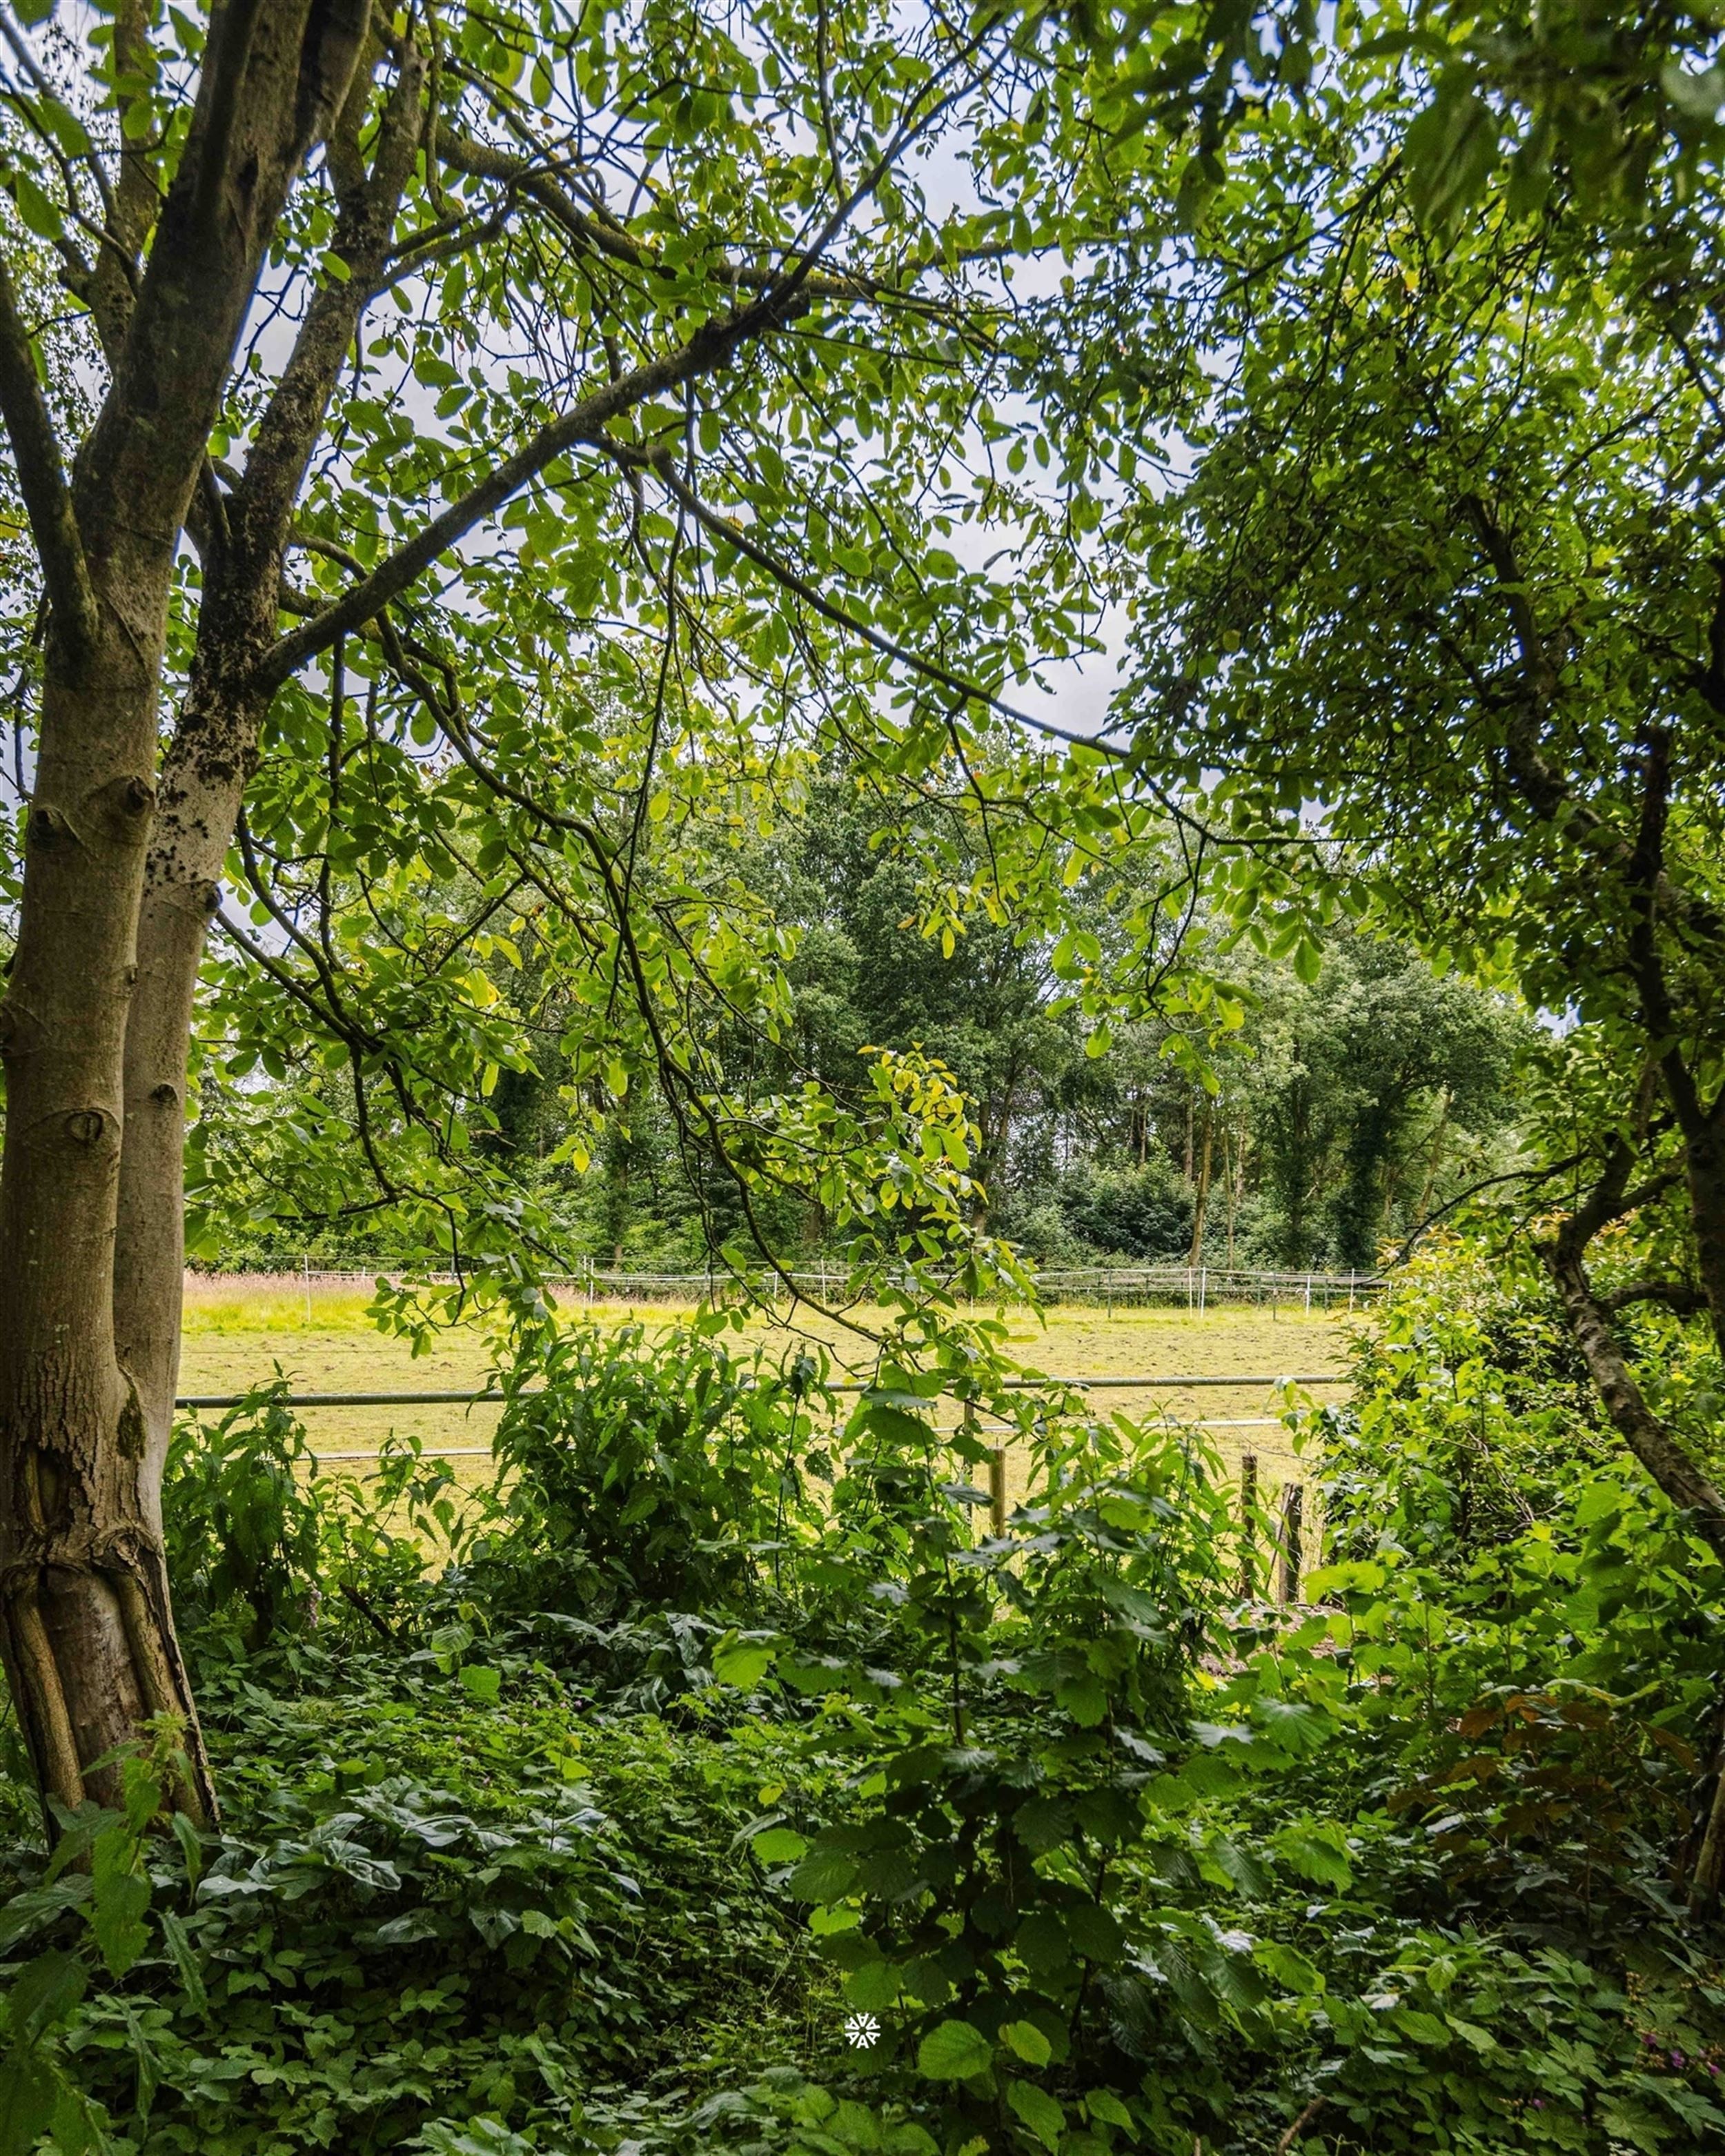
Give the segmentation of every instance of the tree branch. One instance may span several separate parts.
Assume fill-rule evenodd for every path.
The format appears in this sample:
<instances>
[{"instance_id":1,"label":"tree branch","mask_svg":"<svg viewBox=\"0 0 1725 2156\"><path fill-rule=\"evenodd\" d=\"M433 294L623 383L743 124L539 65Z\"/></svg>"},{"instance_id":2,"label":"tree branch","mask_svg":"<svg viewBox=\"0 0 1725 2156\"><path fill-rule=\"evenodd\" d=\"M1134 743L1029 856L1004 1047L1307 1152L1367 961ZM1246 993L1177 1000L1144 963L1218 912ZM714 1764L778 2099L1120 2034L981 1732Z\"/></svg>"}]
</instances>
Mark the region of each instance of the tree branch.
<instances>
[{"instance_id":1,"label":"tree branch","mask_svg":"<svg viewBox=\"0 0 1725 2156\"><path fill-rule=\"evenodd\" d=\"M1614 1425L1659 1488L1680 1510L1690 1515L1692 1527L1722 1559L1725 1559L1725 1499L1650 1408L1623 1354L1604 1308L1593 1293L1579 1249L1574 1247L1568 1235L1573 1221L1558 1240L1542 1249L1574 1335Z\"/></svg>"},{"instance_id":2,"label":"tree branch","mask_svg":"<svg viewBox=\"0 0 1725 2156\"><path fill-rule=\"evenodd\" d=\"M1683 1316L1695 1315L1708 1308L1707 1298L1702 1289L1686 1282L1650 1280L1627 1284L1595 1296L1599 1308L1609 1315L1640 1302L1659 1302Z\"/></svg>"},{"instance_id":3,"label":"tree branch","mask_svg":"<svg viewBox=\"0 0 1725 2156\"><path fill-rule=\"evenodd\" d=\"M644 454L620 444L607 444L608 451L621 463L653 470L675 501L712 536L743 555L820 616L860 639L881 655L952 691L966 703L976 705L1050 738L1106 755L1124 756L1127 752L1101 737L1083 735L1020 710L978 684L913 652L847 611L768 549L746 528L709 508L677 475L670 454ZM1218 837L1189 818L1181 818L1212 841Z\"/></svg>"},{"instance_id":4,"label":"tree branch","mask_svg":"<svg viewBox=\"0 0 1725 2156\"><path fill-rule=\"evenodd\" d=\"M96 603L82 540L51 418L39 377L32 342L19 314L9 266L0 255L0 403L52 611L51 631L70 657L91 649L98 629Z\"/></svg>"},{"instance_id":5,"label":"tree branch","mask_svg":"<svg viewBox=\"0 0 1725 2156\"><path fill-rule=\"evenodd\" d=\"M1547 651L1512 545L1482 497L1469 493L1461 499L1506 603L1521 656L1527 690L1511 715L1505 742L1511 782L1543 822L1557 826L1616 872L1635 880L1640 850L1585 799L1539 746L1538 732L1559 692L1560 684ZM1676 883L1661 865L1651 886L1661 911L1715 944L1725 942L1725 921L1715 909Z\"/></svg>"},{"instance_id":6,"label":"tree branch","mask_svg":"<svg viewBox=\"0 0 1725 2156\"><path fill-rule=\"evenodd\" d=\"M569 449L585 444L615 454L619 447L605 434L608 425L635 407L726 365L742 345L783 325L807 300L786 305L773 292L725 320L705 325L677 349L596 389L561 417L542 428L521 449L507 458L313 621L281 638L261 661L252 680L256 689L272 690L332 644L337 636L362 626L408 588L432 563Z\"/></svg>"}]
</instances>

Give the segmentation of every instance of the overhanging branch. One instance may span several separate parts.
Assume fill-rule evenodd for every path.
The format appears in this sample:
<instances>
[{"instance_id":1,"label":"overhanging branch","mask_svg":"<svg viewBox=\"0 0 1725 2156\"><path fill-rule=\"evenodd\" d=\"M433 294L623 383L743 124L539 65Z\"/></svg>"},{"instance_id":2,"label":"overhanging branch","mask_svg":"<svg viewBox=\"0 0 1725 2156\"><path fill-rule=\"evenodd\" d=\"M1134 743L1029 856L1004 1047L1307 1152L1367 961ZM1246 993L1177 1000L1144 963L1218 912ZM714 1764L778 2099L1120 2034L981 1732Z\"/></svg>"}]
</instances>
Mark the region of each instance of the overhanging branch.
<instances>
[{"instance_id":1,"label":"overhanging branch","mask_svg":"<svg viewBox=\"0 0 1725 2156\"><path fill-rule=\"evenodd\" d=\"M258 690L272 690L347 633L370 622L443 554L502 506L567 449L584 444L616 453L605 429L636 407L726 364L742 345L782 326L797 310L773 293L721 321L706 324L676 350L600 388L537 432L524 447L502 462L314 620L280 639L263 660L253 678Z\"/></svg>"}]
</instances>

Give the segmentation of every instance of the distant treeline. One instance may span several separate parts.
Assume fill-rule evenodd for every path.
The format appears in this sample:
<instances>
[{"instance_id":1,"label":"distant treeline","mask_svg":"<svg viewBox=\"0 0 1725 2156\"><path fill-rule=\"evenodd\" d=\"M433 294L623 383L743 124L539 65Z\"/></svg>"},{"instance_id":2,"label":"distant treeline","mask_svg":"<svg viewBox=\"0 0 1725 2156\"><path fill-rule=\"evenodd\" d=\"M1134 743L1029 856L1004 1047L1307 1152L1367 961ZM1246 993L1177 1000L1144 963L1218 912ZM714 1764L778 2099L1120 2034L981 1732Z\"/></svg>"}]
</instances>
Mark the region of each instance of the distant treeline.
<instances>
[{"instance_id":1,"label":"distant treeline","mask_svg":"<svg viewBox=\"0 0 1725 2156\"><path fill-rule=\"evenodd\" d=\"M902 832L883 834L839 774L814 814L757 850L748 875L795 938L788 972L796 1021L792 1037L771 1043L739 1023L724 1056L764 1093L815 1076L842 1097L862 1090L865 1049L921 1047L949 1065L973 1102L988 1224L1046 1265L1098 1258L1369 1270L1385 1246L1514 1147L1513 1065L1530 1022L1512 1004L1432 969L1409 950L1338 929L1315 979L1245 947L1218 953L1216 969L1242 993L1245 1022L1208 1055L1213 1091L1175 1059L1173 1021L1117 1026L1100 1055L1042 941L975 916L949 952L919 928L923 867ZM610 1115L584 1168L559 1156L580 1098L559 1049L559 984L528 963L495 970L499 992L516 1002L534 1042L534 1070L501 1070L490 1105L495 1125L472 1139L491 1167L509 1167L559 1220L562 1262L646 1268L698 1267L740 1227L733 1183L649 1090ZM242 1127L231 1091L208 1094L199 1161L219 1163L226 1184L220 1241L203 1255L223 1264L299 1264L304 1250L362 1261L393 1251L389 1211L374 1208L349 1221L306 1219L265 1186L249 1189L245 1132L259 1128L254 1089ZM834 1249L830 1225L803 1200L757 1210L792 1262ZM341 1086L323 1072L262 1082L289 1115L306 1084ZM1106 934L1108 897L1097 895L1097 930Z\"/></svg>"}]
</instances>

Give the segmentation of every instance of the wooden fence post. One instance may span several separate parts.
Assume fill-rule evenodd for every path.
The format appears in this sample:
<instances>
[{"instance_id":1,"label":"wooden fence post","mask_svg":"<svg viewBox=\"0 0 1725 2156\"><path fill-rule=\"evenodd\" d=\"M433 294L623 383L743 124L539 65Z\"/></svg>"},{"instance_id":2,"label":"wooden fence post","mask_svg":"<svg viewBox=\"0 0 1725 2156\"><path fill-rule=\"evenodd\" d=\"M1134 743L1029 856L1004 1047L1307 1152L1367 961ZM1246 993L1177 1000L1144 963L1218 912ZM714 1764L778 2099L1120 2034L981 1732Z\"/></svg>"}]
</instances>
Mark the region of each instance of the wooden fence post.
<instances>
[{"instance_id":1,"label":"wooden fence post","mask_svg":"<svg viewBox=\"0 0 1725 2156\"><path fill-rule=\"evenodd\" d=\"M999 1539L1006 1534L1008 1513L1007 1477L1007 1451L1005 1446L997 1445L991 1449L989 1465L989 1484L991 1523L994 1537Z\"/></svg>"},{"instance_id":2,"label":"wooden fence post","mask_svg":"<svg viewBox=\"0 0 1725 2156\"><path fill-rule=\"evenodd\" d=\"M1258 1462L1256 1455L1247 1451L1242 1455L1240 1474L1240 1590L1243 1599L1250 1599L1256 1592L1255 1540L1258 1499Z\"/></svg>"},{"instance_id":3,"label":"wooden fence post","mask_svg":"<svg viewBox=\"0 0 1725 2156\"><path fill-rule=\"evenodd\" d=\"M1280 1600L1284 1604L1295 1604L1299 1599L1302 1564L1303 1486L1296 1483L1288 1485L1284 1493Z\"/></svg>"}]
</instances>

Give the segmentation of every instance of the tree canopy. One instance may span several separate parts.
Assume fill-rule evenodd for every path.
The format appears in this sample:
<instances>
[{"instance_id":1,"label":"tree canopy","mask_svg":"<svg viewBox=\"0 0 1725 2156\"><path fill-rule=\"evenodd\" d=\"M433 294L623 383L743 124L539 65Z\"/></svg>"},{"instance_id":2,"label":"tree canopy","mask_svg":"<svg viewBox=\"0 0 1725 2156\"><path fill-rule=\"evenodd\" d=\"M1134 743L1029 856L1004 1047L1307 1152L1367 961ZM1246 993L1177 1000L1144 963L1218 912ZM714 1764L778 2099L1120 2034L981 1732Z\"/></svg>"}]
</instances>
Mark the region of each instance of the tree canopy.
<instances>
[{"instance_id":1,"label":"tree canopy","mask_svg":"<svg viewBox=\"0 0 1725 2156\"><path fill-rule=\"evenodd\" d=\"M1725 1540L1725 891L1720 31L1686 8L890 8L870 0L378 8L357 0L226 0L203 15L140 0L63 13L34 0L0 22L0 618L11 681L0 1229L0 1823L46 1825L53 1854L0 1850L0 2154L373 2145L436 2156L708 2149L1069 2156L1721 2145L1719 1641ZM1174 1415L1111 1414L1016 1352L1005 1303L1035 1304L1038 1260L1235 1257L1396 1275L1352 1344L1345 1404L1275 1396L1296 1455L1219 1454ZM322 1473L279 1373L210 1424L175 1423L184 1265L315 1238L388 1260L370 1317L418 1344L480 1315L500 1429L477 1484L393 1437L368 1477ZM559 1309L547 1280L579 1257L691 1260L830 1329L762 1344L732 1294L660 1330Z\"/></svg>"}]
</instances>

